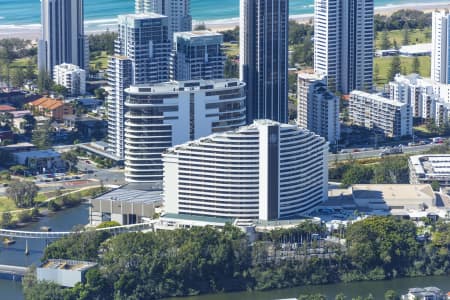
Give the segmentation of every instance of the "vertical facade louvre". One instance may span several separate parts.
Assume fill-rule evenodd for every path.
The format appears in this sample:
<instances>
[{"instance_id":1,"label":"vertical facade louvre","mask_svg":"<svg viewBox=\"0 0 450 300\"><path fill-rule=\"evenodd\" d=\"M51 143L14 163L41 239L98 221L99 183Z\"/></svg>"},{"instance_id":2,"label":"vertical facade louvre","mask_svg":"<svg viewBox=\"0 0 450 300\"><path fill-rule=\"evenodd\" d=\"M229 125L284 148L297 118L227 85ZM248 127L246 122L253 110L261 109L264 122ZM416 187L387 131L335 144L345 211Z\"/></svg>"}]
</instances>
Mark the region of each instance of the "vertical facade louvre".
<instances>
[{"instance_id":1,"label":"vertical facade louvre","mask_svg":"<svg viewBox=\"0 0 450 300\"><path fill-rule=\"evenodd\" d=\"M241 0L240 7L240 79L247 83L247 122L251 123L254 119L270 119L284 123L288 123L288 74L288 16L289 0Z\"/></svg>"}]
</instances>

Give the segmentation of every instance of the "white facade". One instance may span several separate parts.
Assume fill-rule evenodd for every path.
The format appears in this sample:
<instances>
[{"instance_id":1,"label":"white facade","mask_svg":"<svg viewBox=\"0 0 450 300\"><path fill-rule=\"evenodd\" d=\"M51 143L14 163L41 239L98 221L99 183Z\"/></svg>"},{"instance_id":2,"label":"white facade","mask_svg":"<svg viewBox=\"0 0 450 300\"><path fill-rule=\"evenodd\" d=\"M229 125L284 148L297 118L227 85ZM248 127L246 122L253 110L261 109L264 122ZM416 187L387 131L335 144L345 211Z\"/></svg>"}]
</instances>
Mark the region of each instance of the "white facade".
<instances>
[{"instance_id":1,"label":"white facade","mask_svg":"<svg viewBox=\"0 0 450 300\"><path fill-rule=\"evenodd\" d=\"M432 16L432 48L431 71L431 77L435 82L450 84L450 14L448 10L446 11L433 11Z\"/></svg>"},{"instance_id":2,"label":"white facade","mask_svg":"<svg viewBox=\"0 0 450 300\"><path fill-rule=\"evenodd\" d=\"M209 81L192 81L172 82L157 84L132 86L125 91L128 95L125 105L127 110L125 117L125 177L128 182L153 182L162 180L162 169L161 154L169 147L206 136L212 133L221 132L234 129L245 124L245 84L236 79Z\"/></svg>"},{"instance_id":3,"label":"white facade","mask_svg":"<svg viewBox=\"0 0 450 300\"><path fill-rule=\"evenodd\" d=\"M124 121L125 105L124 107L125 97L124 90L133 83L132 60L126 57L120 56L112 56L109 61L108 70L108 96L106 100L107 102L108 128L108 143L109 147L108 151L120 159L124 159Z\"/></svg>"},{"instance_id":4,"label":"white facade","mask_svg":"<svg viewBox=\"0 0 450 300\"><path fill-rule=\"evenodd\" d=\"M47 72L51 77L54 66L59 64L68 63L76 65L83 69L88 70L89 64L89 50L86 36L84 34L84 21L83 0L41 0L41 22L42 28L41 37L38 43L38 69Z\"/></svg>"},{"instance_id":5,"label":"white facade","mask_svg":"<svg viewBox=\"0 0 450 300\"><path fill-rule=\"evenodd\" d=\"M170 72L170 79L179 81L184 80L198 80L202 79L207 80L224 78L224 67L226 58L222 49L223 39L222 34L204 30L204 31L179 32L174 34L174 43L171 57Z\"/></svg>"},{"instance_id":6,"label":"white facade","mask_svg":"<svg viewBox=\"0 0 450 300\"><path fill-rule=\"evenodd\" d=\"M300 127L305 128L323 137L331 144L335 144L340 138L339 107L339 98L329 91L327 87L326 77L308 73L299 73L297 86L298 90L297 96L298 101L297 118L297 123Z\"/></svg>"},{"instance_id":7,"label":"white facade","mask_svg":"<svg viewBox=\"0 0 450 300\"><path fill-rule=\"evenodd\" d=\"M247 84L247 124L257 119L270 119L284 123L288 123L288 54L289 0L240 0L240 79Z\"/></svg>"},{"instance_id":8,"label":"white facade","mask_svg":"<svg viewBox=\"0 0 450 300\"><path fill-rule=\"evenodd\" d=\"M153 13L146 13L144 14L138 14L120 15L118 18L118 37L115 43L115 55L110 58L108 69L108 83L109 87L108 106L108 142L110 146L109 151L120 159L124 159L124 115L125 111L124 100L124 89L133 84L141 84L165 82L169 80L169 66L170 44L168 36L168 17Z\"/></svg>"},{"instance_id":9,"label":"white facade","mask_svg":"<svg viewBox=\"0 0 450 300\"><path fill-rule=\"evenodd\" d=\"M373 63L374 47L373 43L374 37L374 5L373 0L315 0L314 27L315 32L314 37L314 71L319 74L326 75L329 87L333 90L340 91L343 93L348 93L353 90L371 90L373 83Z\"/></svg>"},{"instance_id":10,"label":"white facade","mask_svg":"<svg viewBox=\"0 0 450 300\"><path fill-rule=\"evenodd\" d=\"M176 32L183 32L192 30L192 17L190 14L190 0L135 0L135 7L136 13L148 13L152 12L167 16L169 19L169 29L168 29L170 40L172 41L173 34Z\"/></svg>"},{"instance_id":11,"label":"white facade","mask_svg":"<svg viewBox=\"0 0 450 300\"><path fill-rule=\"evenodd\" d=\"M77 66L72 64L63 64L54 66L53 79L55 83L66 87L70 96L75 96L84 95L86 92L86 71Z\"/></svg>"},{"instance_id":12,"label":"white facade","mask_svg":"<svg viewBox=\"0 0 450 300\"><path fill-rule=\"evenodd\" d=\"M324 139L307 130L302 129L295 125L289 125L267 120L257 120L251 125L221 134L214 134L201 139L171 148L163 155L164 167L163 197L166 207L166 211L170 213L236 219L243 223L259 220L273 220L297 217L313 209L327 198L328 180L328 145Z\"/></svg>"},{"instance_id":13,"label":"white facade","mask_svg":"<svg viewBox=\"0 0 450 300\"><path fill-rule=\"evenodd\" d=\"M448 122L448 112L446 112L450 106L450 98L449 94L450 88L450 84L446 84L438 83L428 78L423 78L417 74L411 74L407 76L397 74L394 81L390 82L389 85L390 99L396 101L408 104L411 108L413 117L418 118L435 120L436 124L439 125Z\"/></svg>"},{"instance_id":14,"label":"white facade","mask_svg":"<svg viewBox=\"0 0 450 300\"><path fill-rule=\"evenodd\" d=\"M412 130L413 126L411 110L410 106L404 103L388 99L375 94L372 94L360 91L353 91L350 95L349 117L353 124L359 126L379 131L389 137L399 137L408 135L412 135Z\"/></svg>"}]
</instances>

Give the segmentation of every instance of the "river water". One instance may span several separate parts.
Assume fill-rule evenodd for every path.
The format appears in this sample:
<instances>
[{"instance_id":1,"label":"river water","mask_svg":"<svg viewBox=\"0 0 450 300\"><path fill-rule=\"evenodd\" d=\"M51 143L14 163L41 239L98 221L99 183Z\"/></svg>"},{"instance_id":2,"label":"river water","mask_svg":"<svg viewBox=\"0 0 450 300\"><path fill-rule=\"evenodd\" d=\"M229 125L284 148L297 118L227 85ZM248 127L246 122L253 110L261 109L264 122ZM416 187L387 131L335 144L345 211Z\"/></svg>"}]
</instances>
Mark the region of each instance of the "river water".
<instances>
[{"instance_id":1,"label":"river water","mask_svg":"<svg viewBox=\"0 0 450 300\"><path fill-rule=\"evenodd\" d=\"M223 294L209 295L181 298L171 298L165 300L227 300L231 299L246 300L270 300L288 298L296 298L299 294L318 293L324 293L329 299L333 299L339 292L344 292L348 298L359 296L366 296L370 293L377 299L383 300L385 291L390 289L398 291L398 293L406 293L408 288L415 287L436 286L440 288L445 292L450 291L450 277L444 276L436 276L434 277L406 278L387 281L369 282L357 282L346 284L339 284L312 286L294 288L262 292L246 292ZM18 240L13 246L6 246L1 243L0 258L0 264L5 264L26 266L32 264L39 264L45 245L45 241L40 241L28 240L30 256L24 256L25 240ZM49 226L55 231L69 231L76 225L88 223L88 205L82 205L81 206L60 212L50 217L44 218L37 223L32 224L22 230L32 230L39 231L40 226ZM19 300L23 299L22 288L19 282L0 280L0 299L15 300Z\"/></svg>"},{"instance_id":2,"label":"river water","mask_svg":"<svg viewBox=\"0 0 450 300\"><path fill-rule=\"evenodd\" d=\"M28 244L30 255L28 256L25 255L25 247L26 241L22 239L18 239L15 245L7 246L0 242L0 264L10 265L27 266L33 264L38 265L42 256L46 244L46 240L28 240ZM88 223L88 205L84 204L77 207L62 211L54 215L48 217L42 218L39 222L30 224L29 226L20 229L20 230L39 231L41 226L46 226L50 227L55 231L70 231L75 225L86 224ZM10 300L23 299L22 288L20 283L6 280L0 280L0 299Z\"/></svg>"}]
</instances>

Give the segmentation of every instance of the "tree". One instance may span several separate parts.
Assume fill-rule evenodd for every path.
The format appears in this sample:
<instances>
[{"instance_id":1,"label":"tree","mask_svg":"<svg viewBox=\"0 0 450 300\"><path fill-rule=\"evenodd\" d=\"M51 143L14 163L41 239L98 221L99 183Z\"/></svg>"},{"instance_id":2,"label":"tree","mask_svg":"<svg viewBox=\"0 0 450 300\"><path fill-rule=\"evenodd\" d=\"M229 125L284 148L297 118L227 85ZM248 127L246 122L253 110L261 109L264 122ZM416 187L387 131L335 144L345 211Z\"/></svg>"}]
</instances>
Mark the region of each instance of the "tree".
<instances>
[{"instance_id":1,"label":"tree","mask_svg":"<svg viewBox=\"0 0 450 300\"><path fill-rule=\"evenodd\" d=\"M35 183L27 181L15 181L10 184L6 191L6 195L15 202L16 206L20 208L28 208L34 206L34 200L38 193L39 189Z\"/></svg>"},{"instance_id":2,"label":"tree","mask_svg":"<svg viewBox=\"0 0 450 300\"><path fill-rule=\"evenodd\" d=\"M403 27L403 34L402 45L408 45L409 43L409 30L410 30L408 25L408 21L407 23L406 21Z\"/></svg>"},{"instance_id":3,"label":"tree","mask_svg":"<svg viewBox=\"0 0 450 300\"><path fill-rule=\"evenodd\" d=\"M382 50L386 50L391 48L391 41L390 43L387 27L385 27L382 32L381 40L381 44L380 46Z\"/></svg>"},{"instance_id":4,"label":"tree","mask_svg":"<svg viewBox=\"0 0 450 300\"><path fill-rule=\"evenodd\" d=\"M419 74L420 70L420 62L418 57L416 55L413 60L412 71L414 73Z\"/></svg>"},{"instance_id":5,"label":"tree","mask_svg":"<svg viewBox=\"0 0 450 300\"><path fill-rule=\"evenodd\" d=\"M32 143L39 149L49 149L52 145L52 141L50 129L51 129L51 126L49 120L42 125L33 131L32 136Z\"/></svg>"},{"instance_id":6,"label":"tree","mask_svg":"<svg viewBox=\"0 0 450 300\"><path fill-rule=\"evenodd\" d=\"M390 290L386 291L386 292L384 296L385 300L400 300L400 298L397 293L393 290Z\"/></svg>"},{"instance_id":7,"label":"tree","mask_svg":"<svg viewBox=\"0 0 450 300\"><path fill-rule=\"evenodd\" d=\"M44 70L39 70L38 76L37 83L38 88L41 93L45 92L50 90L52 83L52 81L48 73Z\"/></svg>"},{"instance_id":8,"label":"tree","mask_svg":"<svg viewBox=\"0 0 450 300\"><path fill-rule=\"evenodd\" d=\"M58 84L53 84L51 87L52 91L56 92L59 96L60 95L64 97L67 96L68 92L68 90L65 86Z\"/></svg>"},{"instance_id":9,"label":"tree","mask_svg":"<svg viewBox=\"0 0 450 300\"><path fill-rule=\"evenodd\" d=\"M434 192L435 190L436 192L440 191L440 183L437 181L432 181L431 186Z\"/></svg>"},{"instance_id":10,"label":"tree","mask_svg":"<svg viewBox=\"0 0 450 300\"><path fill-rule=\"evenodd\" d=\"M17 87L22 87L24 83L25 79L25 74L22 68L14 68L11 72L11 82L12 86Z\"/></svg>"},{"instance_id":11,"label":"tree","mask_svg":"<svg viewBox=\"0 0 450 300\"><path fill-rule=\"evenodd\" d=\"M374 65L374 70L373 75L374 73L374 78L375 82L378 82L380 73L379 65L376 62Z\"/></svg>"},{"instance_id":12,"label":"tree","mask_svg":"<svg viewBox=\"0 0 450 300\"><path fill-rule=\"evenodd\" d=\"M106 93L105 89L101 88L98 88L94 90L95 97L98 99L104 100L106 95Z\"/></svg>"},{"instance_id":13,"label":"tree","mask_svg":"<svg viewBox=\"0 0 450 300\"><path fill-rule=\"evenodd\" d=\"M31 134L34 129L36 125L36 119L31 115L25 115L23 118L25 122L22 125L22 129L24 130L25 134Z\"/></svg>"},{"instance_id":14,"label":"tree","mask_svg":"<svg viewBox=\"0 0 450 300\"><path fill-rule=\"evenodd\" d=\"M7 212L3 212L2 216L2 220L1 224L2 228L6 228L10 226L12 222L12 217L11 213Z\"/></svg>"},{"instance_id":15,"label":"tree","mask_svg":"<svg viewBox=\"0 0 450 300\"><path fill-rule=\"evenodd\" d=\"M78 162L78 156L73 151L69 151L61 154L61 158L68 166L69 172L71 172Z\"/></svg>"},{"instance_id":16,"label":"tree","mask_svg":"<svg viewBox=\"0 0 450 300\"><path fill-rule=\"evenodd\" d=\"M394 80L395 76L400 73L401 73L401 61L399 56L394 56L392 60L388 75L388 80L390 81Z\"/></svg>"}]
</instances>

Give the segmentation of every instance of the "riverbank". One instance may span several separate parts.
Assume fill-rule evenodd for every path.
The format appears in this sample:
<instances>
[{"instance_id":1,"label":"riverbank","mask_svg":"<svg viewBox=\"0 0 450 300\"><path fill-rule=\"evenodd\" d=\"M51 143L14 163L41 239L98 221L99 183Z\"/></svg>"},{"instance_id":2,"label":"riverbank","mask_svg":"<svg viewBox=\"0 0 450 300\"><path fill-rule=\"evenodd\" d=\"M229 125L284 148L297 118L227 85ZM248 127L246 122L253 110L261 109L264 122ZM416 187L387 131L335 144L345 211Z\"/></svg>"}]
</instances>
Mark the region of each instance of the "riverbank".
<instances>
[{"instance_id":1,"label":"riverbank","mask_svg":"<svg viewBox=\"0 0 450 300\"><path fill-rule=\"evenodd\" d=\"M31 24L27 25L0 25L0 39L9 38L20 38L30 40L35 40L39 39L40 33L40 24ZM429 12L438 9L450 9L450 3L417 3L413 4L404 4L381 6L375 8L375 14L390 15L398 10L407 9L422 10L420 11ZM239 25L239 17L226 19L217 20L193 21L194 25L204 24L208 28L215 31L222 31L234 28ZM115 30L116 28L115 19L104 19L106 20L85 21L86 31L89 34L96 34L104 32L106 30ZM302 14L298 15L291 15L290 19L300 23L312 22L313 14Z\"/></svg>"}]
</instances>

